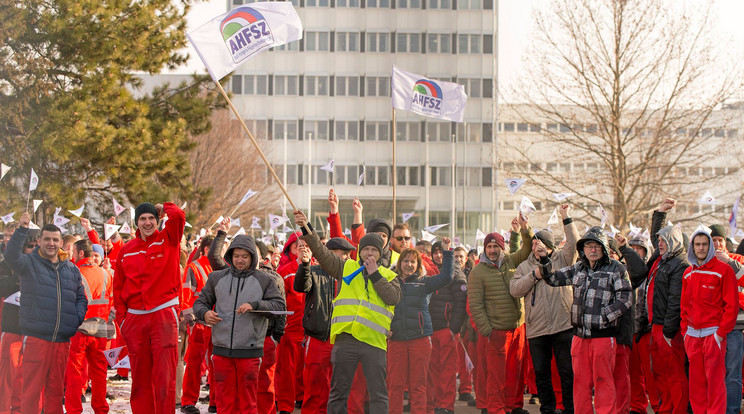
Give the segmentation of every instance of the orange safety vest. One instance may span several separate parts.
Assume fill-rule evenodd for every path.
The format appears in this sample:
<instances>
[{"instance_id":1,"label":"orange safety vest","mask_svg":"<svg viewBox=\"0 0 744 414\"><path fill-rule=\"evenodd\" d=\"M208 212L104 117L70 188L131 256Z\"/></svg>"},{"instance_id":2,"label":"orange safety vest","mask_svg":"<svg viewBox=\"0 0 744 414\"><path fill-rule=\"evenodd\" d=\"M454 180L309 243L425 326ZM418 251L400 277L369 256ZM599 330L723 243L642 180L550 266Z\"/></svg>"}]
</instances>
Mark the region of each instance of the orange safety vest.
<instances>
[{"instance_id":1,"label":"orange safety vest","mask_svg":"<svg viewBox=\"0 0 744 414\"><path fill-rule=\"evenodd\" d=\"M208 276L212 271L209 261L207 256L201 256L200 258L188 264L182 276L183 306L185 308L192 308L195 301L198 297L206 283Z\"/></svg>"}]
</instances>

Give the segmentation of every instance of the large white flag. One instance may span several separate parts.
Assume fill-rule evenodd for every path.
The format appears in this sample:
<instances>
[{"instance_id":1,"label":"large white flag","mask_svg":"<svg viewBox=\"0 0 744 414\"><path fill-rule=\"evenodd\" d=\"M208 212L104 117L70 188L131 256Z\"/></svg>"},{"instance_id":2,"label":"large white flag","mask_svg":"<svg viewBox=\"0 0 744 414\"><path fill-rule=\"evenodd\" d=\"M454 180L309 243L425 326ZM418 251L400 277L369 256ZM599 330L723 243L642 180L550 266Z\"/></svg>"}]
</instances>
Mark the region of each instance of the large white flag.
<instances>
[{"instance_id":1,"label":"large white flag","mask_svg":"<svg viewBox=\"0 0 744 414\"><path fill-rule=\"evenodd\" d=\"M427 79L421 75L405 71L393 66L392 79L392 103L394 108L410 111L426 116L458 122L462 122L463 120L467 97L463 86L455 83Z\"/></svg>"},{"instance_id":2,"label":"large white flag","mask_svg":"<svg viewBox=\"0 0 744 414\"><path fill-rule=\"evenodd\" d=\"M258 2L236 8L212 19L187 34L188 39L192 44L215 82L223 78L251 57L272 47L282 45L302 38L303 28L300 19L291 2Z\"/></svg>"}]
</instances>

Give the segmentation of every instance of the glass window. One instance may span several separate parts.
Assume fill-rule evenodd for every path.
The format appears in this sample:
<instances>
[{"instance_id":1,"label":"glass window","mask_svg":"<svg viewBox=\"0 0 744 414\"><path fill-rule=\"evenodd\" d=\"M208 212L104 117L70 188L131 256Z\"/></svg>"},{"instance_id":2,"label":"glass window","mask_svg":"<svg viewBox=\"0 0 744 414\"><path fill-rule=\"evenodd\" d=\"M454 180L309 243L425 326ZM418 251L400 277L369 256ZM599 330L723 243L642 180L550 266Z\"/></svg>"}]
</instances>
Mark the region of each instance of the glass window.
<instances>
[{"instance_id":1,"label":"glass window","mask_svg":"<svg viewBox=\"0 0 744 414\"><path fill-rule=\"evenodd\" d=\"M298 176L298 166L296 165L287 165L287 184L297 184L299 183Z\"/></svg>"},{"instance_id":2,"label":"glass window","mask_svg":"<svg viewBox=\"0 0 744 414\"><path fill-rule=\"evenodd\" d=\"M419 167L415 166L413 167L407 167L408 171L408 185L415 186L419 185Z\"/></svg>"},{"instance_id":3,"label":"glass window","mask_svg":"<svg viewBox=\"0 0 744 414\"><path fill-rule=\"evenodd\" d=\"M315 184L326 185L330 183L330 172L320 169L323 165L318 166L313 166L313 183Z\"/></svg>"},{"instance_id":4,"label":"glass window","mask_svg":"<svg viewBox=\"0 0 744 414\"><path fill-rule=\"evenodd\" d=\"M269 50L276 51L299 51L299 49L300 41L293 41L283 45L277 46ZM293 0L293 5L295 1L300 1L298 0Z\"/></svg>"},{"instance_id":5,"label":"glass window","mask_svg":"<svg viewBox=\"0 0 744 414\"><path fill-rule=\"evenodd\" d=\"M421 0L396 0L396 8L403 9L407 8L414 9L420 9L421 7Z\"/></svg>"},{"instance_id":6,"label":"glass window","mask_svg":"<svg viewBox=\"0 0 744 414\"><path fill-rule=\"evenodd\" d=\"M479 10L483 8L482 1L483 0L458 0L457 5L458 9L463 10L471 9L472 10Z\"/></svg>"},{"instance_id":7,"label":"glass window","mask_svg":"<svg viewBox=\"0 0 744 414\"><path fill-rule=\"evenodd\" d=\"M396 53L421 53L421 34L417 33L396 33Z\"/></svg>"},{"instance_id":8,"label":"glass window","mask_svg":"<svg viewBox=\"0 0 744 414\"><path fill-rule=\"evenodd\" d=\"M283 121L285 120L274 120L273 137L274 140L282 140L286 138L288 140L297 140L297 132L298 122L295 120Z\"/></svg>"},{"instance_id":9,"label":"glass window","mask_svg":"<svg viewBox=\"0 0 744 414\"><path fill-rule=\"evenodd\" d=\"M329 96L329 76L305 76L305 87L304 94L307 96Z\"/></svg>"},{"instance_id":10,"label":"glass window","mask_svg":"<svg viewBox=\"0 0 744 414\"><path fill-rule=\"evenodd\" d=\"M386 166L378 166L377 168L376 166L377 175L377 179L376 184L379 185L389 185L389 170L390 168Z\"/></svg>"},{"instance_id":11,"label":"glass window","mask_svg":"<svg viewBox=\"0 0 744 414\"><path fill-rule=\"evenodd\" d=\"M304 139L321 140L328 140L328 135L329 131L328 129L329 121L326 120L316 121L305 120L304 125Z\"/></svg>"},{"instance_id":12,"label":"glass window","mask_svg":"<svg viewBox=\"0 0 744 414\"><path fill-rule=\"evenodd\" d=\"M390 8L391 5L390 0L367 0L366 5L366 7L371 8Z\"/></svg>"},{"instance_id":13,"label":"glass window","mask_svg":"<svg viewBox=\"0 0 744 414\"><path fill-rule=\"evenodd\" d=\"M360 7L360 1L358 0L336 0L336 7Z\"/></svg>"},{"instance_id":14,"label":"glass window","mask_svg":"<svg viewBox=\"0 0 744 414\"><path fill-rule=\"evenodd\" d=\"M243 79L241 75L234 75L231 80L232 88L232 92L237 95L238 94L242 94L243 92L243 86L242 88L243 83Z\"/></svg>"},{"instance_id":15,"label":"glass window","mask_svg":"<svg viewBox=\"0 0 744 414\"><path fill-rule=\"evenodd\" d=\"M366 37L367 41L365 47L365 52L390 52L390 33L384 32L377 33L375 32L367 32Z\"/></svg>"},{"instance_id":16,"label":"glass window","mask_svg":"<svg viewBox=\"0 0 744 414\"><path fill-rule=\"evenodd\" d=\"M359 77L355 76L336 76L336 83L335 96L359 96Z\"/></svg>"},{"instance_id":17,"label":"glass window","mask_svg":"<svg viewBox=\"0 0 744 414\"><path fill-rule=\"evenodd\" d=\"M285 95L298 95L299 76L295 75L274 75L274 95L280 96Z\"/></svg>"},{"instance_id":18,"label":"glass window","mask_svg":"<svg viewBox=\"0 0 744 414\"><path fill-rule=\"evenodd\" d=\"M427 53L451 53L451 42L452 36L449 34L433 34L431 33L427 35Z\"/></svg>"},{"instance_id":19,"label":"glass window","mask_svg":"<svg viewBox=\"0 0 744 414\"><path fill-rule=\"evenodd\" d=\"M427 3L427 8L430 9L440 9L451 10L452 8L452 0L428 0Z\"/></svg>"},{"instance_id":20,"label":"glass window","mask_svg":"<svg viewBox=\"0 0 744 414\"><path fill-rule=\"evenodd\" d=\"M389 123L385 121L365 121L365 141L390 141Z\"/></svg>"},{"instance_id":21,"label":"glass window","mask_svg":"<svg viewBox=\"0 0 744 414\"><path fill-rule=\"evenodd\" d=\"M473 79L459 78L457 82L461 84L465 87L465 91L469 98L478 98L482 97L481 79ZM506 126L510 124L504 124L505 131L509 131ZM513 129L513 123L511 127Z\"/></svg>"},{"instance_id":22,"label":"glass window","mask_svg":"<svg viewBox=\"0 0 744 414\"><path fill-rule=\"evenodd\" d=\"M458 34L458 48L457 53L464 54L477 54L482 53L481 42L481 35L477 34Z\"/></svg>"},{"instance_id":23,"label":"glass window","mask_svg":"<svg viewBox=\"0 0 744 414\"><path fill-rule=\"evenodd\" d=\"M358 181L359 174L360 174L358 166L347 166L346 168L347 172L346 173L347 177L346 183L350 185L357 185Z\"/></svg>"},{"instance_id":24,"label":"glass window","mask_svg":"<svg viewBox=\"0 0 744 414\"><path fill-rule=\"evenodd\" d=\"M329 7L330 5L330 0L305 0L305 7Z\"/></svg>"},{"instance_id":25,"label":"glass window","mask_svg":"<svg viewBox=\"0 0 744 414\"><path fill-rule=\"evenodd\" d=\"M336 52L358 52L360 49L360 41L359 43L360 34L357 32L336 32Z\"/></svg>"},{"instance_id":26,"label":"glass window","mask_svg":"<svg viewBox=\"0 0 744 414\"><path fill-rule=\"evenodd\" d=\"M396 127L396 140L400 142L400 141L404 141L419 142L420 138L421 124L418 122L404 122L398 121Z\"/></svg>"},{"instance_id":27,"label":"glass window","mask_svg":"<svg viewBox=\"0 0 744 414\"><path fill-rule=\"evenodd\" d=\"M451 136L452 132L451 128L452 124L449 122L426 122L426 131L427 139L432 142L438 141L441 142L451 142L452 138Z\"/></svg>"},{"instance_id":28,"label":"glass window","mask_svg":"<svg viewBox=\"0 0 744 414\"><path fill-rule=\"evenodd\" d=\"M335 121L335 135L334 140L348 140L357 141L359 137L358 131L359 127L359 121Z\"/></svg>"},{"instance_id":29,"label":"glass window","mask_svg":"<svg viewBox=\"0 0 744 414\"><path fill-rule=\"evenodd\" d=\"M243 75L243 93L249 95L268 95L268 75Z\"/></svg>"},{"instance_id":30,"label":"glass window","mask_svg":"<svg viewBox=\"0 0 744 414\"><path fill-rule=\"evenodd\" d=\"M368 76L366 79L366 96L375 97L373 96L386 97L390 96L390 78L386 76L387 77L377 77Z\"/></svg>"},{"instance_id":31,"label":"glass window","mask_svg":"<svg viewBox=\"0 0 744 414\"><path fill-rule=\"evenodd\" d=\"M320 32L306 31L304 37L305 47L305 51L330 51L330 32Z\"/></svg>"}]
</instances>

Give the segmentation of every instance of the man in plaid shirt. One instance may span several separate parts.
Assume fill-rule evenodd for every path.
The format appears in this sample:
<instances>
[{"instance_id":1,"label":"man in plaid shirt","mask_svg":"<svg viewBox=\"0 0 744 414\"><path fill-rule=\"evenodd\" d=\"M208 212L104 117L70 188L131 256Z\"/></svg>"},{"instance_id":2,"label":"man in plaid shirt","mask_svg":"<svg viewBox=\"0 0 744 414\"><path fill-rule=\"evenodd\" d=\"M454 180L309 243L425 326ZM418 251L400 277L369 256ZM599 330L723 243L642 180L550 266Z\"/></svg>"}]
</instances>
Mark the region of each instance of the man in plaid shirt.
<instances>
[{"instance_id":1,"label":"man in plaid shirt","mask_svg":"<svg viewBox=\"0 0 744 414\"><path fill-rule=\"evenodd\" d=\"M573 285L573 303L571 309L571 316L574 333L571 352L573 366L582 368L574 371L574 408L576 414L593 413L595 408L597 414L613 413L617 397L613 376L617 343L616 338L620 332L619 323L620 317L631 309L632 303L632 288L627 271L623 264L609 257L607 237L600 227L592 227L576 244L581 259L574 264L559 270L552 269L552 263L546 255L540 257L541 266L534 274L536 280L542 278L551 286ZM595 407L592 407L592 389L594 387Z\"/></svg>"}]
</instances>

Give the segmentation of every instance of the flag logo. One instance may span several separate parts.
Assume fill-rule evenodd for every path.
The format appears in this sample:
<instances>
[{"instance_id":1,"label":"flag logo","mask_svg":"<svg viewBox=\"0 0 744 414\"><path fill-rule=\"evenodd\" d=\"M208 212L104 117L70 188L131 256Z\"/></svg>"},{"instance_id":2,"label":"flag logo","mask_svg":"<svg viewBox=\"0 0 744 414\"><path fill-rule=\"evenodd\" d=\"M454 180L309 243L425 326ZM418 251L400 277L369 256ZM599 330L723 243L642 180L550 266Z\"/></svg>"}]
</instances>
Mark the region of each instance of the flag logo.
<instances>
[{"instance_id":1,"label":"flag logo","mask_svg":"<svg viewBox=\"0 0 744 414\"><path fill-rule=\"evenodd\" d=\"M411 109L427 115L441 116L443 93L441 88L436 82L425 79L420 79L414 84L411 105Z\"/></svg>"},{"instance_id":2,"label":"flag logo","mask_svg":"<svg viewBox=\"0 0 744 414\"><path fill-rule=\"evenodd\" d=\"M271 46L274 42L271 31L266 20L260 12L250 7L240 7L231 11L221 22L220 27L223 38L232 58L234 63L239 63L265 48Z\"/></svg>"}]
</instances>

